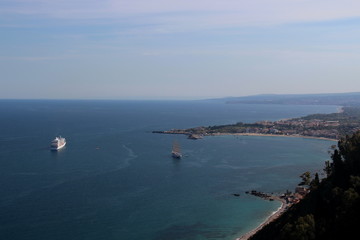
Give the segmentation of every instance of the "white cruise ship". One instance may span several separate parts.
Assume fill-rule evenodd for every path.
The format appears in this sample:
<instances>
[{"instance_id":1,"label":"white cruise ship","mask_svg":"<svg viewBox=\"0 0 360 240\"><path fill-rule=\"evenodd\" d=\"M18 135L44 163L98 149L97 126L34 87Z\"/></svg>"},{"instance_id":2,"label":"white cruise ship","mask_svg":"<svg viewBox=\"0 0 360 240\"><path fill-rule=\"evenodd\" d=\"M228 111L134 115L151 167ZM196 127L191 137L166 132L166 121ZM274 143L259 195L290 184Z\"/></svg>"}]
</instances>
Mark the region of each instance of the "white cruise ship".
<instances>
[{"instance_id":1,"label":"white cruise ship","mask_svg":"<svg viewBox=\"0 0 360 240\"><path fill-rule=\"evenodd\" d=\"M58 150L62 148L66 145L66 139L60 136L58 137L56 137L51 143L51 150L55 151Z\"/></svg>"}]
</instances>

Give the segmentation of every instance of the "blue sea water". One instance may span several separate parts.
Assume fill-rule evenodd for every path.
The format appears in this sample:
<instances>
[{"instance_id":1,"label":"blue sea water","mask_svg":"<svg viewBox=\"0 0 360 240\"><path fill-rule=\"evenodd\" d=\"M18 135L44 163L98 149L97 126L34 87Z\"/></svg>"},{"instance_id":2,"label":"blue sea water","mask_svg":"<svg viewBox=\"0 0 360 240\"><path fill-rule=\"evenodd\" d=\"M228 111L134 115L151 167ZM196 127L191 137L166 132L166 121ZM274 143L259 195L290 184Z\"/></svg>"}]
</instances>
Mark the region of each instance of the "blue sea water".
<instances>
[{"instance_id":1,"label":"blue sea water","mask_svg":"<svg viewBox=\"0 0 360 240\"><path fill-rule=\"evenodd\" d=\"M141 239L160 240L177 239L182 240L233 239L255 227L280 206L279 202L269 202L244 194L248 190L254 189L267 192L282 192L293 189L300 180L298 176L305 171L321 171L325 160L329 159L328 149L334 142L312 139L272 137L220 136L194 141L179 135L152 134L150 131L224 124L270 120L302 116L313 113L328 113L336 111L337 106L306 106L229 104L213 101L85 101L0 100L0 239L17 240L23 239L32 240L72 239L101 240L136 240ZM67 146L59 152L49 152L49 143L57 134L67 138ZM182 160L173 160L170 155L173 140L180 142L184 156ZM234 197L232 193L241 193L240 197Z\"/></svg>"}]
</instances>

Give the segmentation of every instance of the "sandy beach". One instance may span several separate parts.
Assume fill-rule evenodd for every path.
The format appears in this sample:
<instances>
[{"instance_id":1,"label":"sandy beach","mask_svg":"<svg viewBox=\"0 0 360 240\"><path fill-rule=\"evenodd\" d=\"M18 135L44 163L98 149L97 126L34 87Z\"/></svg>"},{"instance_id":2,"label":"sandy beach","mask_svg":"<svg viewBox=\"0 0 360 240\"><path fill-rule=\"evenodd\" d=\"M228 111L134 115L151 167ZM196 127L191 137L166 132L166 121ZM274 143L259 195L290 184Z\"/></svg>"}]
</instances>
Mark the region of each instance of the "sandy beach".
<instances>
[{"instance_id":1,"label":"sandy beach","mask_svg":"<svg viewBox=\"0 0 360 240\"><path fill-rule=\"evenodd\" d=\"M279 217L286 211L287 207L287 205L284 200L277 197L273 199L276 200L281 201L282 204L280 208L270 216L262 223L257 227L249 232L245 234L239 238L236 238L236 240L247 240L254 235L259 231L265 226Z\"/></svg>"},{"instance_id":2,"label":"sandy beach","mask_svg":"<svg viewBox=\"0 0 360 240\"><path fill-rule=\"evenodd\" d=\"M277 137L285 137L298 138L315 139L331 141L337 141L335 142L339 141L336 139L321 137L306 136L300 135L288 135L270 134L269 134L251 133L215 133L207 135L210 136L217 136L226 135L243 136L260 136Z\"/></svg>"},{"instance_id":3,"label":"sandy beach","mask_svg":"<svg viewBox=\"0 0 360 240\"><path fill-rule=\"evenodd\" d=\"M300 135L288 135L272 134L250 133L212 133L210 134L206 134L203 136L250 136L271 137L286 137L295 138L316 139L330 141L338 142L340 140L336 139L321 137L308 136ZM273 199L282 202L281 207L270 216L262 223L259 226L240 237L241 238L236 238L236 240L247 240L254 235L259 231L265 226L279 217L284 213L289 205L282 199L278 197L273 196ZM169 131L171 132L162 132L160 133L173 134L183 134L188 135L188 133L184 132L173 132Z\"/></svg>"},{"instance_id":4,"label":"sandy beach","mask_svg":"<svg viewBox=\"0 0 360 240\"><path fill-rule=\"evenodd\" d=\"M247 240L257 233L259 231L265 226L279 217L285 212L288 206L284 200L278 197L275 197L274 200L282 201L281 202L282 204L280 208L270 216L262 223L259 226L245 234L239 238L236 238L236 240ZM314 139L318 139L322 140L333 141L337 142L339 140L330 138L320 137L305 136L299 135L284 135L270 134L248 133L217 133L209 135L212 136L230 135L239 136L257 136L278 137L285 137Z\"/></svg>"}]
</instances>

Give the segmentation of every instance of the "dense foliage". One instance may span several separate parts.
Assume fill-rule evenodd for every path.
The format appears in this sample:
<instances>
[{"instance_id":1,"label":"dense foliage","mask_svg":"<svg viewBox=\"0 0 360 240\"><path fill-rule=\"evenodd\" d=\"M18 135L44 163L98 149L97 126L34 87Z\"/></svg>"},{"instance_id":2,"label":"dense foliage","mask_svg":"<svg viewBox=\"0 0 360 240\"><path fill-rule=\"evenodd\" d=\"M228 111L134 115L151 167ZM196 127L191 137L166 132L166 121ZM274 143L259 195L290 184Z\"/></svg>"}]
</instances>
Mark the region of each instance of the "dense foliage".
<instances>
[{"instance_id":1,"label":"dense foliage","mask_svg":"<svg viewBox=\"0 0 360 240\"><path fill-rule=\"evenodd\" d=\"M347 136L338 142L338 146L332 154L332 161L327 162L324 169L327 177L320 182L317 175L311 183L311 192L299 203L293 206L279 218L265 227L250 239L252 240L273 239L301 240L322 239L353 239L358 237L358 231L357 227L360 227L360 131L351 136Z\"/></svg>"}]
</instances>

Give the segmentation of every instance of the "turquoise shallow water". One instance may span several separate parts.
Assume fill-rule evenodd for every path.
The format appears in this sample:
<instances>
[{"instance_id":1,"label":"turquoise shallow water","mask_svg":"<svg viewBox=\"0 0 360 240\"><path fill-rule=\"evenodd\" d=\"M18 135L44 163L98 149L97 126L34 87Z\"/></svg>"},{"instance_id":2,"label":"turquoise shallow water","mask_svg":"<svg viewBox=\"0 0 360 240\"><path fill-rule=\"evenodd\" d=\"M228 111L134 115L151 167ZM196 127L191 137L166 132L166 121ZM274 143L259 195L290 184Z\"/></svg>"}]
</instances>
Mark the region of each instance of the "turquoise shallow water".
<instances>
[{"instance_id":1,"label":"turquoise shallow water","mask_svg":"<svg viewBox=\"0 0 360 240\"><path fill-rule=\"evenodd\" d=\"M227 136L209 137L196 141L188 140L183 136L152 134L151 130L160 130L207 125L268 120L299 116L317 112L335 112L336 106L298 106L225 104L216 102L150 102L128 101L4 101L0 102L0 184L0 235L5 239L156 239L233 239L253 228L279 207L279 203L266 201L243 194L248 190L254 189L269 192L282 192L288 189L292 190L300 180L298 176L305 171L321 171L325 160L329 158L327 151L333 142L298 138ZM68 146L56 154L48 150L49 142L59 133L67 138ZM185 157L179 161L170 158L171 146L174 140L180 142ZM240 193L241 197L234 197L232 193Z\"/></svg>"}]
</instances>

